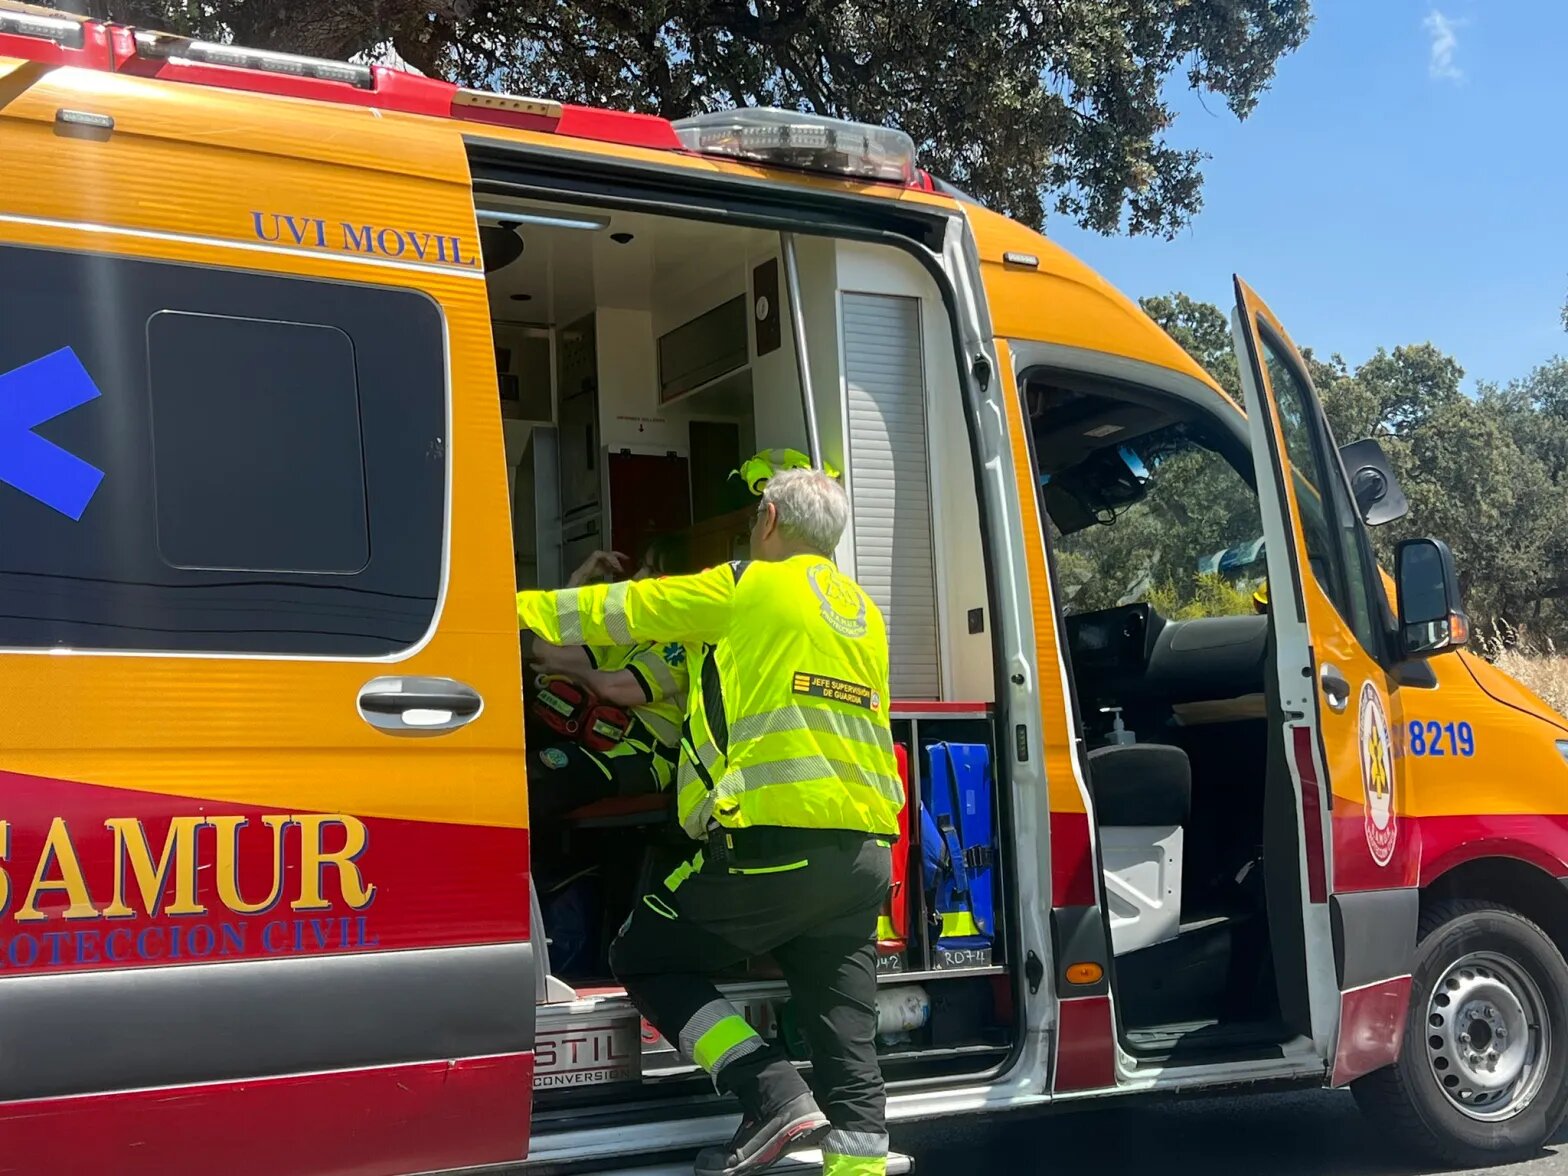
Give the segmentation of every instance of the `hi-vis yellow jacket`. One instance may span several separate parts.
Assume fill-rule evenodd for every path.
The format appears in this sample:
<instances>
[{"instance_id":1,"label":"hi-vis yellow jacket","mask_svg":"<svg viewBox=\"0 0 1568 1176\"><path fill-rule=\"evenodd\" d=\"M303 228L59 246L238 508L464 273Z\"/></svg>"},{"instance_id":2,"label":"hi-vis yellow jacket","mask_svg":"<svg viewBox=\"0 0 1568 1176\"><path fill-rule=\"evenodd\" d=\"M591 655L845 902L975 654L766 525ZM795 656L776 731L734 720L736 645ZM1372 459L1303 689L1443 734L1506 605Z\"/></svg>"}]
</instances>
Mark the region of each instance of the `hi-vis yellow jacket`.
<instances>
[{"instance_id":1,"label":"hi-vis yellow jacket","mask_svg":"<svg viewBox=\"0 0 1568 1176\"><path fill-rule=\"evenodd\" d=\"M573 590L518 594L519 624L558 644L625 644L638 641L679 642L689 650L691 687L683 731L678 806L681 822L691 837L705 839L711 820L726 828L769 826L850 830L895 837L904 796L893 753L888 710L888 643L882 614L860 587L823 556L804 555L778 562L756 561L722 565L696 575L588 586Z\"/></svg>"}]
</instances>

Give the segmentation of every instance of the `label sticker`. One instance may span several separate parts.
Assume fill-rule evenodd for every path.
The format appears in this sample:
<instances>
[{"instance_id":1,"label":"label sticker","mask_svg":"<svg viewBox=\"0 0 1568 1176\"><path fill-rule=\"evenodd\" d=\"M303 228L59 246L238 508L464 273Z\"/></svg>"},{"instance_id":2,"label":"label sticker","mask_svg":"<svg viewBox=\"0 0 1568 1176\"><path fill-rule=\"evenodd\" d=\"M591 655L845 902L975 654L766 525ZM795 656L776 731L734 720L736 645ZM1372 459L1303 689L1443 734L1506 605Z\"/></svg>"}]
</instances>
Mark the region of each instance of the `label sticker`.
<instances>
[{"instance_id":1,"label":"label sticker","mask_svg":"<svg viewBox=\"0 0 1568 1176\"><path fill-rule=\"evenodd\" d=\"M842 702L873 711L880 710L880 693L862 684L840 679L797 671L793 676L792 693L799 695L807 695Z\"/></svg>"}]
</instances>

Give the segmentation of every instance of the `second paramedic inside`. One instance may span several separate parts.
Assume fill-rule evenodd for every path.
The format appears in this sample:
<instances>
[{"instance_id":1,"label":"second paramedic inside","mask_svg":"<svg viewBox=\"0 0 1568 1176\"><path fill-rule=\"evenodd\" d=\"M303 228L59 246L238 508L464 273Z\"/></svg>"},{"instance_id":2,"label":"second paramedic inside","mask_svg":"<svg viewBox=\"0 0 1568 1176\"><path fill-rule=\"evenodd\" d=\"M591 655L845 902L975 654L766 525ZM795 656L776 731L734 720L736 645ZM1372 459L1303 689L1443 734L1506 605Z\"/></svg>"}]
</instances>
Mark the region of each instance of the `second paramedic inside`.
<instances>
[{"instance_id":1,"label":"second paramedic inside","mask_svg":"<svg viewBox=\"0 0 1568 1176\"><path fill-rule=\"evenodd\" d=\"M531 697L528 744L540 769L530 776L529 802L532 822L541 827L555 821L568 811L608 796L642 794L667 789L674 778L687 687L685 652L680 646L652 642L562 646L536 637L524 651L543 681ZM566 583L570 588L623 575L625 560L618 552L594 552ZM666 575L674 558L668 544L655 539L631 579L637 580ZM570 718L579 733L572 738L550 728L549 717ZM562 715L573 703L551 692L560 682L571 683L578 713ZM593 732L607 725L613 729L608 737L593 739ZM592 709L606 703L611 712Z\"/></svg>"},{"instance_id":2,"label":"second paramedic inside","mask_svg":"<svg viewBox=\"0 0 1568 1176\"><path fill-rule=\"evenodd\" d=\"M642 897L611 948L611 965L644 1017L743 1104L742 1125L729 1145L698 1156L699 1176L737 1176L766 1168L792 1150L821 1145L825 1176L876 1176L886 1170L885 1096L875 1045L875 926L890 881L890 852L904 798L894 756L888 716L889 649L883 616L863 590L831 562L848 519L848 498L840 485L821 471L793 469L768 480L751 534L752 561L726 564L695 575L518 595L520 624L553 642L680 642L691 651L690 700L684 724L677 807L685 831L703 845L695 857ZM713 973L770 952L783 971L811 1051L814 1094L781 1051L766 1043L708 979Z\"/></svg>"}]
</instances>

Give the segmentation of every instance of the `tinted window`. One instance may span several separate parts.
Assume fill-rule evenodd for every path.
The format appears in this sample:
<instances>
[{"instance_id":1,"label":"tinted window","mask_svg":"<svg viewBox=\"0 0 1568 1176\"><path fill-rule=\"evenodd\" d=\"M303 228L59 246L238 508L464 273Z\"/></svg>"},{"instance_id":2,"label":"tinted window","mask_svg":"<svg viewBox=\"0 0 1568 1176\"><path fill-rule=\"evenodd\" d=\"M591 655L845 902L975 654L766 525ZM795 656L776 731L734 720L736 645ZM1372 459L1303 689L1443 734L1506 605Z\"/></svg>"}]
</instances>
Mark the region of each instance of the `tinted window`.
<instances>
[{"instance_id":1,"label":"tinted window","mask_svg":"<svg viewBox=\"0 0 1568 1176\"><path fill-rule=\"evenodd\" d=\"M353 348L348 336L334 327L165 311L151 317L147 329L159 548L165 561L177 568L353 574L363 570L370 556L358 390Z\"/></svg>"},{"instance_id":2,"label":"tinted window","mask_svg":"<svg viewBox=\"0 0 1568 1176\"><path fill-rule=\"evenodd\" d=\"M445 357L441 316L433 303L415 292L100 256L0 246L0 407L0 492L0 646L364 656L392 653L421 639L432 621L440 584L445 506ZM87 379L100 395L70 390Z\"/></svg>"},{"instance_id":3,"label":"tinted window","mask_svg":"<svg viewBox=\"0 0 1568 1176\"><path fill-rule=\"evenodd\" d=\"M1279 415L1307 547L1308 560L1315 579L1367 650L1377 651L1379 626L1373 617L1368 594L1368 566L1358 532L1359 518L1352 513L1336 451L1318 418L1305 380L1264 333L1260 336L1262 352Z\"/></svg>"}]
</instances>

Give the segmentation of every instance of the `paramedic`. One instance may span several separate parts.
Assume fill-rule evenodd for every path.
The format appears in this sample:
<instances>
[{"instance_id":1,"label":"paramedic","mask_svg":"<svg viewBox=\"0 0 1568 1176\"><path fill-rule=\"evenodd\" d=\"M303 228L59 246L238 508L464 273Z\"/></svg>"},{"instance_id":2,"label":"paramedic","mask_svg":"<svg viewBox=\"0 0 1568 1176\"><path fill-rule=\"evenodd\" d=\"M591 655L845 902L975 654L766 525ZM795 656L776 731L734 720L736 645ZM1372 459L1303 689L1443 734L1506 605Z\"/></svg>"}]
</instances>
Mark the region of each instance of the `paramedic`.
<instances>
[{"instance_id":1,"label":"paramedic","mask_svg":"<svg viewBox=\"0 0 1568 1176\"><path fill-rule=\"evenodd\" d=\"M685 650L677 644L649 642L591 646L554 644L536 637L526 649L536 671L546 678L564 679L586 690L597 702L622 710L631 722L620 740L607 748L591 749L577 739L563 738L531 716L529 738L534 771L530 777L530 817L537 826L552 822L571 810L612 795L637 795L667 789L673 780L678 755L680 724L686 701L687 680ZM625 558L614 552L594 552L573 574L569 586L600 580L623 569ZM655 539L631 579L635 580L664 575L670 563L669 548Z\"/></svg>"},{"instance_id":2,"label":"paramedic","mask_svg":"<svg viewBox=\"0 0 1568 1176\"><path fill-rule=\"evenodd\" d=\"M875 924L890 881L890 848L903 802L888 720L888 643L883 619L875 604L831 560L848 519L844 489L821 471L792 469L768 479L751 533L752 559L684 577L518 595L519 623L554 641L640 640L683 642L692 652L691 694L684 726L678 800L681 823L702 849L638 902L611 949L611 965L643 1015L744 1106L741 1128L726 1149L709 1149L696 1162L701 1176L732 1176L765 1168L791 1150L822 1145L825 1176L872 1176L886 1169L885 1097L875 1047ZM769 952L783 970L811 1052L816 1097L782 1053L764 1042L707 977Z\"/></svg>"}]
</instances>

